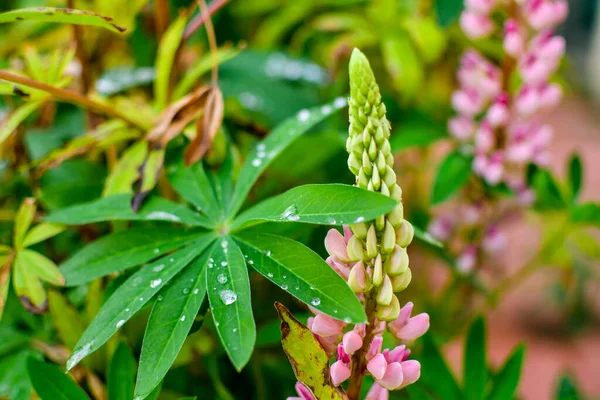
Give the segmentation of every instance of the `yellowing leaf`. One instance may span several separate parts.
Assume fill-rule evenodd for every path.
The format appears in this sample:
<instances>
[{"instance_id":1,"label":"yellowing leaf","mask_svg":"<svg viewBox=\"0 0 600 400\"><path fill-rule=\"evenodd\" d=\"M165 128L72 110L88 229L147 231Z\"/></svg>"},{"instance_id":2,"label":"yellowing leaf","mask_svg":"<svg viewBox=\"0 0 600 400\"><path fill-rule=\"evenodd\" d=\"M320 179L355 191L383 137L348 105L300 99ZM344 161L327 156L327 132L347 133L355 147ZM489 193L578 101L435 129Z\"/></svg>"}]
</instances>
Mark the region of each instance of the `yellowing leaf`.
<instances>
[{"instance_id":1,"label":"yellowing leaf","mask_svg":"<svg viewBox=\"0 0 600 400\"><path fill-rule=\"evenodd\" d=\"M15 217L13 242L15 247L19 248L23 245L23 241L28 230L34 218L37 207L36 206L34 198L26 198L22 203Z\"/></svg>"},{"instance_id":2,"label":"yellowing leaf","mask_svg":"<svg viewBox=\"0 0 600 400\"><path fill-rule=\"evenodd\" d=\"M38 278L54 285L63 286L65 282L64 277L54 262L37 252L27 249L17 252L17 260L21 261L26 267L28 273L36 275Z\"/></svg>"},{"instance_id":3,"label":"yellowing leaf","mask_svg":"<svg viewBox=\"0 0 600 400\"><path fill-rule=\"evenodd\" d=\"M41 223L31 229L27 234L23 242L23 247L28 247L34 244L41 242L58 234L64 231L67 228L63 225L52 223Z\"/></svg>"},{"instance_id":4,"label":"yellowing leaf","mask_svg":"<svg viewBox=\"0 0 600 400\"><path fill-rule=\"evenodd\" d=\"M318 400L348 400L347 396L341 388L337 388L332 385L330 381L329 366L329 361L325 351L310 330L295 319L288 309L280 303L276 302L275 306L279 314L281 321L282 344L284 350L287 355L295 374L296 378L306 386L314 395Z\"/></svg>"}]
</instances>

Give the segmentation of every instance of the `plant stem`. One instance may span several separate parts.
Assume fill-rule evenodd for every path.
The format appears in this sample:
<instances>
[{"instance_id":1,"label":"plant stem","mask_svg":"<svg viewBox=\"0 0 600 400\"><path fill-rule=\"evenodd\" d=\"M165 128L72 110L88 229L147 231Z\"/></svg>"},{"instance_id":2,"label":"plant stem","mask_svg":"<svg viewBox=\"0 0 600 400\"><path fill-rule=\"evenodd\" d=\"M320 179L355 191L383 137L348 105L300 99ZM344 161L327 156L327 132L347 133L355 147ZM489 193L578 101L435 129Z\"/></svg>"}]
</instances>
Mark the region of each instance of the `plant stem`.
<instances>
[{"instance_id":1,"label":"plant stem","mask_svg":"<svg viewBox=\"0 0 600 400\"><path fill-rule=\"evenodd\" d=\"M21 76L4 70L0 70L0 79L34 88L48 93L57 99L77 105L94 112L122 120L133 126L138 128L144 131L148 129L146 125L134 120L110 106L93 100L74 91L59 88Z\"/></svg>"},{"instance_id":2,"label":"plant stem","mask_svg":"<svg viewBox=\"0 0 600 400\"><path fill-rule=\"evenodd\" d=\"M211 14L206 4L206 0L198 0L199 7L201 11L201 17L205 20L207 28L206 30L209 41L210 48L212 60L211 78L211 82L214 87L217 83L218 77L218 60L217 51L218 51L214 29L211 18Z\"/></svg>"},{"instance_id":3,"label":"plant stem","mask_svg":"<svg viewBox=\"0 0 600 400\"><path fill-rule=\"evenodd\" d=\"M206 16L202 13L195 17L185 30L183 36L184 40L188 39L192 35L206 22L207 22L208 18L214 14L226 4L230 0L217 0L212 2L208 8L208 16Z\"/></svg>"},{"instance_id":4,"label":"plant stem","mask_svg":"<svg viewBox=\"0 0 600 400\"><path fill-rule=\"evenodd\" d=\"M170 13L168 0L154 0L154 10L155 32L158 40L160 41L160 39L169 26L169 15Z\"/></svg>"},{"instance_id":5,"label":"plant stem","mask_svg":"<svg viewBox=\"0 0 600 400\"><path fill-rule=\"evenodd\" d=\"M352 359L352 372L347 392L349 400L359 400L363 381L366 370L367 361L366 356L375 335L374 332L376 328L376 315L377 301L376 303L377 288L375 287L365 294L365 310L367 315L368 321L362 347L353 354Z\"/></svg>"}]
</instances>

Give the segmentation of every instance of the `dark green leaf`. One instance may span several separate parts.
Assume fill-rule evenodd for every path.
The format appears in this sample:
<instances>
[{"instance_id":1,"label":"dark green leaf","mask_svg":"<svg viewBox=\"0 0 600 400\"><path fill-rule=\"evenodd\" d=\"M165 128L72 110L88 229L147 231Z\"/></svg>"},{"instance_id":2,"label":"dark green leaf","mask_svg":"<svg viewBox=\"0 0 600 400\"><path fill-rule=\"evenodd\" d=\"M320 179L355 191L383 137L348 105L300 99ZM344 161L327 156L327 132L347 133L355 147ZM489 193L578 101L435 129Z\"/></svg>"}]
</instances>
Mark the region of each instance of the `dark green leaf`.
<instances>
[{"instance_id":1,"label":"dark green leaf","mask_svg":"<svg viewBox=\"0 0 600 400\"><path fill-rule=\"evenodd\" d=\"M435 123L428 117L415 114L403 119L398 127L393 133L390 138L390 144L393 152L413 147L425 147L437 141L448 137L446 133L445 127Z\"/></svg>"},{"instance_id":2,"label":"dark green leaf","mask_svg":"<svg viewBox=\"0 0 600 400\"><path fill-rule=\"evenodd\" d=\"M481 400L483 399L488 377L486 361L486 341L485 322L482 317L478 317L472 324L468 333L465 346L464 369L464 394L466 400Z\"/></svg>"},{"instance_id":3,"label":"dark green leaf","mask_svg":"<svg viewBox=\"0 0 600 400\"><path fill-rule=\"evenodd\" d=\"M560 380L555 398L557 400L582 400L583 398L579 391L573 378L565 374Z\"/></svg>"},{"instance_id":4,"label":"dark green leaf","mask_svg":"<svg viewBox=\"0 0 600 400\"><path fill-rule=\"evenodd\" d=\"M243 213L234 221L233 228L238 228L246 222L254 220L288 222L286 221L331 225L340 225L372 220L392 210L398 204L392 198L354 186L335 184L325 184L321 185L304 185L289 190L281 195L275 196L262 202Z\"/></svg>"},{"instance_id":5,"label":"dark green leaf","mask_svg":"<svg viewBox=\"0 0 600 400\"><path fill-rule=\"evenodd\" d=\"M131 194L120 194L104 198L88 203L74 206L56 211L46 217L46 221L74 225L78 225L106 221L116 221L121 220L130 221L134 220L155 221L162 221L185 224L195 226L212 227L213 225L206 217L192 211L185 205L172 202L160 197L153 197L146 201L137 213L131 209Z\"/></svg>"},{"instance_id":6,"label":"dark green leaf","mask_svg":"<svg viewBox=\"0 0 600 400\"><path fill-rule=\"evenodd\" d=\"M27 361L27 369L33 387L41 400L90 400L87 395L69 376L64 374L58 367L30 357Z\"/></svg>"},{"instance_id":7,"label":"dark green leaf","mask_svg":"<svg viewBox=\"0 0 600 400\"><path fill-rule=\"evenodd\" d=\"M145 398L162 380L175 360L190 330L206 294L206 282L205 269L210 253L210 248L201 255L180 274L161 292L152 310L144 338L140 359L140 364L135 391L135 397Z\"/></svg>"},{"instance_id":8,"label":"dark green leaf","mask_svg":"<svg viewBox=\"0 0 600 400\"><path fill-rule=\"evenodd\" d=\"M62 23L79 25L96 26L101 27L119 33L125 32L125 28L112 23L112 18L103 16L89 11L77 10L64 8L42 7L24 8L11 11L0 14L0 23L5 23L19 21L35 21L57 23Z\"/></svg>"},{"instance_id":9,"label":"dark green leaf","mask_svg":"<svg viewBox=\"0 0 600 400\"><path fill-rule=\"evenodd\" d=\"M440 24L444 27L446 27L453 23L457 20L463 8L463 0L435 0L435 9L438 20Z\"/></svg>"},{"instance_id":10,"label":"dark green leaf","mask_svg":"<svg viewBox=\"0 0 600 400\"><path fill-rule=\"evenodd\" d=\"M358 299L343 279L330 267L323 260L320 256L305 246L293 240L283 237L269 234L251 233L240 233L235 236L243 252L247 257L247 261L257 271L286 291L296 297L301 301L332 317L349 322L362 323L366 321L364 310Z\"/></svg>"},{"instance_id":11,"label":"dark green leaf","mask_svg":"<svg viewBox=\"0 0 600 400\"><path fill-rule=\"evenodd\" d=\"M431 392L436 394L442 400L463 400L464 398L455 378L430 334L423 336L423 352L420 359L422 367L421 372L420 382L428 388Z\"/></svg>"},{"instance_id":12,"label":"dark green leaf","mask_svg":"<svg viewBox=\"0 0 600 400\"><path fill-rule=\"evenodd\" d=\"M215 240L213 234L206 234L201 238L182 249L145 266L126 280L105 303L100 311L83 334L67 363L67 367L69 370L90 354L99 348L126 322L140 309L178 273L184 268L199 254Z\"/></svg>"},{"instance_id":13,"label":"dark green leaf","mask_svg":"<svg viewBox=\"0 0 600 400\"><path fill-rule=\"evenodd\" d=\"M589 224L595 226L600 227L600 204L593 202L588 202L583 204L574 206L571 210L571 214L573 222L585 224Z\"/></svg>"},{"instance_id":14,"label":"dark green leaf","mask_svg":"<svg viewBox=\"0 0 600 400\"><path fill-rule=\"evenodd\" d=\"M108 400L132 400L134 391L134 383L136 368L136 361L128 345L121 341L113 354L111 361L108 368L107 379L107 386Z\"/></svg>"},{"instance_id":15,"label":"dark green leaf","mask_svg":"<svg viewBox=\"0 0 600 400\"><path fill-rule=\"evenodd\" d=\"M295 116L287 119L277 127L261 142L249 153L246 160L239 173L229 209L228 215L233 216L238 212L246 198L247 195L258 178L277 156L297 138L325 119L334 112L346 106L347 102L344 98L337 98L336 100L328 104L308 110L302 110Z\"/></svg>"},{"instance_id":16,"label":"dark green leaf","mask_svg":"<svg viewBox=\"0 0 600 400\"><path fill-rule=\"evenodd\" d=\"M536 193L536 207L542 210L546 210L563 209L565 206L565 202L558 186L550 171L546 170L537 170L533 176L533 183L532 185Z\"/></svg>"},{"instance_id":17,"label":"dark green leaf","mask_svg":"<svg viewBox=\"0 0 600 400\"><path fill-rule=\"evenodd\" d=\"M169 226L165 226L158 229L154 227L134 228L114 233L103 237L81 249L61 265L60 269L65 277L67 286L76 286L90 281L99 277L123 270L149 261L194 241L204 231L196 230L187 231Z\"/></svg>"},{"instance_id":18,"label":"dark green leaf","mask_svg":"<svg viewBox=\"0 0 600 400\"><path fill-rule=\"evenodd\" d=\"M471 159L466 157L456 150L448 155L441 164L437 171L432 193L431 204L434 205L442 202L448 199L463 187L467 182L471 174Z\"/></svg>"},{"instance_id":19,"label":"dark green leaf","mask_svg":"<svg viewBox=\"0 0 600 400\"><path fill-rule=\"evenodd\" d=\"M252 311L250 293L250 286L245 259L240 249L231 237L226 236L220 239L213 249L207 271L207 286L208 296L216 328L222 343L230 359L237 370L241 370L249 360L253 350L256 338L256 328Z\"/></svg>"},{"instance_id":20,"label":"dark green leaf","mask_svg":"<svg viewBox=\"0 0 600 400\"><path fill-rule=\"evenodd\" d=\"M442 243L433 237L430 233L426 232L419 228L413 225L414 232L414 236L418 239L426 243L436 247L441 248L443 247L443 243Z\"/></svg>"},{"instance_id":21,"label":"dark green leaf","mask_svg":"<svg viewBox=\"0 0 600 400\"><path fill-rule=\"evenodd\" d=\"M569 162L569 182L571 190L572 199L576 200L579 194L582 185L583 173L583 169L581 159L578 154L574 154L571 158Z\"/></svg>"},{"instance_id":22,"label":"dark green leaf","mask_svg":"<svg viewBox=\"0 0 600 400\"><path fill-rule=\"evenodd\" d=\"M214 195L213 189L206 173L202 162L198 162L186 168L182 161L168 168L170 182L178 193L187 201L196 207L200 211L204 212L210 219L220 214L220 207L218 202Z\"/></svg>"},{"instance_id":23,"label":"dark green leaf","mask_svg":"<svg viewBox=\"0 0 600 400\"><path fill-rule=\"evenodd\" d=\"M500 371L494 381L493 389L488 397L488 400L500 400L513 399L516 393L521 375L523 360L525 352L525 348L523 345L519 345L513 352Z\"/></svg>"}]
</instances>

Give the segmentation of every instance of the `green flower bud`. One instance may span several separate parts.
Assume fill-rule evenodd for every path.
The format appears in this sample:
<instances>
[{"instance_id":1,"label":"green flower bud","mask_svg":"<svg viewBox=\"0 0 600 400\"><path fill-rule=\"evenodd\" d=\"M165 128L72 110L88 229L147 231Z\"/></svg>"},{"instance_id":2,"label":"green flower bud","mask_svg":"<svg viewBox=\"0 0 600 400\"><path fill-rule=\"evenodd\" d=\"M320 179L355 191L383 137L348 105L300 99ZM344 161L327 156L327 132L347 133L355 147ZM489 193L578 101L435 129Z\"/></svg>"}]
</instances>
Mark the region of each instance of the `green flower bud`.
<instances>
[{"instance_id":1,"label":"green flower bud","mask_svg":"<svg viewBox=\"0 0 600 400\"><path fill-rule=\"evenodd\" d=\"M387 218L394 228L398 228L403 223L404 215L403 205L404 204L400 203L387 215Z\"/></svg>"},{"instance_id":2,"label":"green flower bud","mask_svg":"<svg viewBox=\"0 0 600 400\"><path fill-rule=\"evenodd\" d=\"M379 152L378 157L376 162L377 168L378 169L380 174L384 173L387 165L386 163L385 156L384 157L383 153Z\"/></svg>"},{"instance_id":3,"label":"green flower bud","mask_svg":"<svg viewBox=\"0 0 600 400\"><path fill-rule=\"evenodd\" d=\"M376 314L379 320L384 321L392 321L397 319L399 315L400 311L400 305L397 297L394 294L389 305L384 307L379 307Z\"/></svg>"},{"instance_id":4,"label":"green flower bud","mask_svg":"<svg viewBox=\"0 0 600 400\"><path fill-rule=\"evenodd\" d=\"M361 163L356 157L353 153L349 155L348 162L348 166L350 170L354 175L358 175L361 167Z\"/></svg>"},{"instance_id":5,"label":"green flower bud","mask_svg":"<svg viewBox=\"0 0 600 400\"><path fill-rule=\"evenodd\" d=\"M350 227L353 232L355 236L357 236L361 239L365 239L367 235L369 227L370 226L366 223L358 223L354 224L351 224Z\"/></svg>"},{"instance_id":6,"label":"green flower bud","mask_svg":"<svg viewBox=\"0 0 600 400\"><path fill-rule=\"evenodd\" d=\"M390 196L390 192L387 185L383 182L381 185L380 189L380 193L388 197Z\"/></svg>"},{"instance_id":7,"label":"green flower bud","mask_svg":"<svg viewBox=\"0 0 600 400\"><path fill-rule=\"evenodd\" d=\"M377 256L378 252L378 248L377 237L375 228L372 224L368 231L366 241L366 254L369 259L371 259Z\"/></svg>"},{"instance_id":8,"label":"green flower bud","mask_svg":"<svg viewBox=\"0 0 600 400\"><path fill-rule=\"evenodd\" d=\"M370 159L374 161L377 157L378 156L378 152L377 147L375 141L371 141L369 145L368 154L370 158Z\"/></svg>"},{"instance_id":9,"label":"green flower bud","mask_svg":"<svg viewBox=\"0 0 600 400\"><path fill-rule=\"evenodd\" d=\"M391 186L396 183L396 175L392 168L388 165L386 168L385 174L384 176L384 180L388 187Z\"/></svg>"},{"instance_id":10,"label":"green flower bud","mask_svg":"<svg viewBox=\"0 0 600 400\"><path fill-rule=\"evenodd\" d=\"M391 278L394 293L395 292L399 292L404 290L410 284L412 277L412 273L410 268L406 268L408 269L402 274Z\"/></svg>"},{"instance_id":11,"label":"green flower bud","mask_svg":"<svg viewBox=\"0 0 600 400\"><path fill-rule=\"evenodd\" d=\"M375 260L372 277L373 284L376 286L380 286L383 282L383 273L382 258L380 254L378 254Z\"/></svg>"},{"instance_id":12,"label":"green flower bud","mask_svg":"<svg viewBox=\"0 0 600 400\"><path fill-rule=\"evenodd\" d=\"M364 171L367 176L372 176L373 172L373 165L370 160L366 151L363 151L362 156L362 163Z\"/></svg>"},{"instance_id":13,"label":"green flower bud","mask_svg":"<svg viewBox=\"0 0 600 400\"><path fill-rule=\"evenodd\" d=\"M347 252L349 257L351 261L359 261L364 259L365 255L365 251L362 243L360 239L356 236L352 236L349 241L347 247Z\"/></svg>"},{"instance_id":14,"label":"green flower bud","mask_svg":"<svg viewBox=\"0 0 600 400\"><path fill-rule=\"evenodd\" d=\"M396 200L398 201L402 201L402 190L400 186L396 184L391 190L391 197Z\"/></svg>"},{"instance_id":15,"label":"green flower bud","mask_svg":"<svg viewBox=\"0 0 600 400\"><path fill-rule=\"evenodd\" d=\"M381 231L384 229L386 220L385 217L385 215L380 215L382 216L377 217L375 221L375 224L377 231Z\"/></svg>"},{"instance_id":16,"label":"green flower bud","mask_svg":"<svg viewBox=\"0 0 600 400\"><path fill-rule=\"evenodd\" d=\"M387 221L386 222L385 229L383 235L382 249L385 254L390 254L393 250L395 245L396 237L394 229L392 225Z\"/></svg>"},{"instance_id":17,"label":"green flower bud","mask_svg":"<svg viewBox=\"0 0 600 400\"><path fill-rule=\"evenodd\" d=\"M381 182L378 170L377 169L373 169L372 171L372 175L371 180L373 184L374 189L377 191L379 191L381 184Z\"/></svg>"},{"instance_id":18,"label":"green flower bud","mask_svg":"<svg viewBox=\"0 0 600 400\"><path fill-rule=\"evenodd\" d=\"M377 295L377 299L376 300L379 305L386 306L390 305L393 295L394 297L392 284L389 276L386 274L384 277L383 283Z\"/></svg>"},{"instance_id":19,"label":"green flower bud","mask_svg":"<svg viewBox=\"0 0 600 400\"><path fill-rule=\"evenodd\" d=\"M354 293L364 293L367 288L367 279L368 277L362 260L353 266L350 272L348 279L348 286L352 289Z\"/></svg>"},{"instance_id":20,"label":"green flower bud","mask_svg":"<svg viewBox=\"0 0 600 400\"><path fill-rule=\"evenodd\" d=\"M414 228L411 223L404 219L397 231L396 243L402 247L406 247L412 242L414 235Z\"/></svg>"},{"instance_id":21,"label":"green flower bud","mask_svg":"<svg viewBox=\"0 0 600 400\"><path fill-rule=\"evenodd\" d=\"M392 276L396 276L404 273L408 269L409 263L409 258L406 249L399 246L395 245L394 249L385 264L385 272Z\"/></svg>"},{"instance_id":22,"label":"green flower bud","mask_svg":"<svg viewBox=\"0 0 600 400\"><path fill-rule=\"evenodd\" d=\"M358 186L363 188L367 188L370 181L366 175L364 171L363 167L361 167L358 174Z\"/></svg>"}]
</instances>

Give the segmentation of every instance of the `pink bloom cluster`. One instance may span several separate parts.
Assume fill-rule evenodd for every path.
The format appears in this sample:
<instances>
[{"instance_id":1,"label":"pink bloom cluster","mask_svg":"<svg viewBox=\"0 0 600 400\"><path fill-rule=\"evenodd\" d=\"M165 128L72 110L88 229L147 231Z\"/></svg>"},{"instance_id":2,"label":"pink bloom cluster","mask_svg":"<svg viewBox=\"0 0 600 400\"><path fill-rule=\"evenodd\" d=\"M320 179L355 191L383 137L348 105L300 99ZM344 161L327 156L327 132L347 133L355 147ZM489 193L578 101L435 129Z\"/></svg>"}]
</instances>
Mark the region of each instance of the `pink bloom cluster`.
<instances>
[{"instance_id":1,"label":"pink bloom cluster","mask_svg":"<svg viewBox=\"0 0 600 400\"><path fill-rule=\"evenodd\" d=\"M562 88L549 80L558 67L565 50L565 42L562 37L554 35L552 29L564 20L568 9L566 0L521 0L516 2L516 17L508 20L504 24L503 43L507 65L515 66L522 83L513 94L506 91L511 76L502 76L510 70L503 70L474 50L469 50L463 55L458 73L459 89L452 95L452 104L458 115L448 122L449 132L461 142L472 142L475 148L473 170L489 184L494 185L504 182L518 193L525 192L524 167L531 162L546 167L551 159L547 148L552 136L552 128L542 122L541 113L550 110L560 102L562 95ZM460 19L460 25L467 36L476 39L487 37L498 29L490 16L497 8L505 6L505 2L497 0L466 0L466 8Z\"/></svg>"},{"instance_id":2,"label":"pink bloom cluster","mask_svg":"<svg viewBox=\"0 0 600 400\"><path fill-rule=\"evenodd\" d=\"M315 316L308 319L308 326L330 357L336 356L336 360L330 367L330 378L333 385L338 386L351 377L352 371L352 355L364 346L369 346L366 353L367 371L376 379L365 400L388 400L388 390L400 389L418 380L420 373L420 363L415 360L409 360L410 350L403 344L391 349L382 349L384 332L387 328L395 337L404 342L414 340L423 335L429 328L429 315L425 313L412 316L413 303L409 302L401 308L398 318L392 322L376 321L377 326L374 331L371 343L365 343L366 324L356 324L350 330L348 324L310 308ZM369 268L365 269L361 262L353 263L349 261L346 248L352 234L350 228L344 227L344 235L331 228L324 242L329 255L327 262L344 280L357 279L364 282L366 274L370 274ZM300 396L287 399L314 400L308 389L299 383L296 388Z\"/></svg>"}]
</instances>

